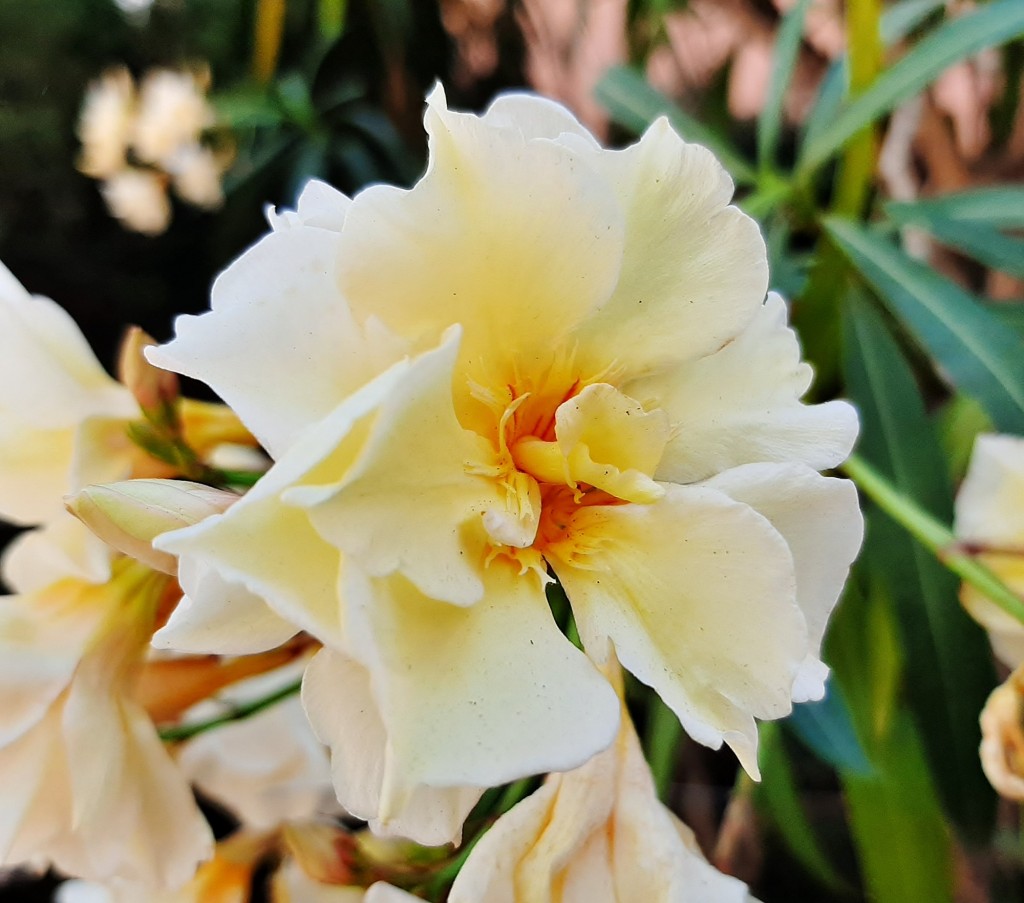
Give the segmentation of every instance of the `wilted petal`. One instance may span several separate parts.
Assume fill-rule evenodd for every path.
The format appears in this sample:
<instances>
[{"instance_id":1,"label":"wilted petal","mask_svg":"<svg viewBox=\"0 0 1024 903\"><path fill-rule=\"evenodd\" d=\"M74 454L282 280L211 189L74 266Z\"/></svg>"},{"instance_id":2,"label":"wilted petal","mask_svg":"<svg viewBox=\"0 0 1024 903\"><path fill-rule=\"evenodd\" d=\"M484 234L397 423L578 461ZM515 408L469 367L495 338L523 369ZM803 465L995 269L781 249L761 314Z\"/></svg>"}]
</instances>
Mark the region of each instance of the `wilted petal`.
<instances>
[{"instance_id":1,"label":"wilted petal","mask_svg":"<svg viewBox=\"0 0 1024 903\"><path fill-rule=\"evenodd\" d=\"M624 391L643 402L652 399L667 412L677 433L669 443L657 474L657 479L684 483L700 480L737 465L762 461L802 463L816 470L837 465L849 454L859 427L854 409L844 401L832 401L816 405L803 405L799 400L811 383L812 368L801 361L796 335L786 324L786 304L774 293L738 336L715 353L627 386Z\"/></svg>"},{"instance_id":2,"label":"wilted petal","mask_svg":"<svg viewBox=\"0 0 1024 903\"><path fill-rule=\"evenodd\" d=\"M807 629L796 601L793 558L781 534L751 508L709 488L668 486L664 498L650 505L593 506L581 509L574 517L569 532L585 537L590 551L582 558L564 559L554 549L552 564L570 599L587 652L601 661L609 637L623 666L658 692L693 738L716 749L725 739L750 774L757 775L755 718L777 718L789 713L794 677L807 652Z\"/></svg>"}]
</instances>

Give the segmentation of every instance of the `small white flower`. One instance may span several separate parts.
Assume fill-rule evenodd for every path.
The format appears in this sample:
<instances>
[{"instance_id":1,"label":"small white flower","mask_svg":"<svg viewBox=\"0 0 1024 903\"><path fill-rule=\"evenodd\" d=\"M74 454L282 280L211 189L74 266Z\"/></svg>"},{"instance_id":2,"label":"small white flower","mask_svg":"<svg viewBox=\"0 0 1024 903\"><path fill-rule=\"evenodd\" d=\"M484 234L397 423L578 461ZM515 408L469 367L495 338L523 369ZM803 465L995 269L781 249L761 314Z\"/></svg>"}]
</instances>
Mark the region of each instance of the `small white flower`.
<instances>
[{"instance_id":1,"label":"small white flower","mask_svg":"<svg viewBox=\"0 0 1024 903\"><path fill-rule=\"evenodd\" d=\"M214 124L215 116L205 96L205 82L209 79L205 73L158 69L147 72L140 85L138 111L132 135L132 146L140 160L167 168L169 162L182 148L195 144L202 132Z\"/></svg>"},{"instance_id":2,"label":"small white flower","mask_svg":"<svg viewBox=\"0 0 1024 903\"><path fill-rule=\"evenodd\" d=\"M106 72L88 86L79 120L78 133L83 148L78 164L79 171L94 178L103 179L111 177L125 166L127 149L133 123L135 99L134 83L130 74L123 66Z\"/></svg>"},{"instance_id":3,"label":"small white flower","mask_svg":"<svg viewBox=\"0 0 1024 903\"><path fill-rule=\"evenodd\" d=\"M166 230L170 222L171 208L166 187L166 178L157 172L133 167L126 167L115 174L102 184L101 193L112 215L130 229L149 236L159 235Z\"/></svg>"}]
</instances>

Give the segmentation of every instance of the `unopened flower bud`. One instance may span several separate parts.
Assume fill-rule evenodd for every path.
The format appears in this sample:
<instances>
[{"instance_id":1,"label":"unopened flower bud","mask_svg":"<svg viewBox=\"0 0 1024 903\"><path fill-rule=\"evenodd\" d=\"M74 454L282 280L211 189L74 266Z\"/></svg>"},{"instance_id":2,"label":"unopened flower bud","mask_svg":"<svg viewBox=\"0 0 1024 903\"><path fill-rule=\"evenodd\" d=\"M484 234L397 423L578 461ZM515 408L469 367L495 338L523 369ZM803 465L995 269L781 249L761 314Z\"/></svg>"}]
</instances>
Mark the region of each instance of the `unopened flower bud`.
<instances>
[{"instance_id":1,"label":"unopened flower bud","mask_svg":"<svg viewBox=\"0 0 1024 903\"><path fill-rule=\"evenodd\" d=\"M191 525L227 509L239 497L233 493L186 481L153 479L149 480L132 480L88 487L65 499L67 509L84 523L100 538L119 551L139 560L164 573L173 574L177 573L177 559L171 554L155 550L151 542L163 533Z\"/></svg>"}]
</instances>

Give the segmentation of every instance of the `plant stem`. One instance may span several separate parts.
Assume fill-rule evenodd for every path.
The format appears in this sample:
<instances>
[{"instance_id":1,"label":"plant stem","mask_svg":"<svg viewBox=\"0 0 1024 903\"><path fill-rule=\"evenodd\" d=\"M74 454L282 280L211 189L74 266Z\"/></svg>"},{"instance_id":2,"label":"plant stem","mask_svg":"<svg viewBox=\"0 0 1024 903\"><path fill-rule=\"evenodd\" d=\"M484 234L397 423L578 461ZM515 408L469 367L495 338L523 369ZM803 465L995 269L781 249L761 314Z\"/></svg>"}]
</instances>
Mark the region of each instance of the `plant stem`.
<instances>
[{"instance_id":1,"label":"plant stem","mask_svg":"<svg viewBox=\"0 0 1024 903\"><path fill-rule=\"evenodd\" d=\"M943 565L986 596L1007 614L1024 624L1024 599L1010 588L990 569L975 557L963 550L949 528L900 491L881 474L865 461L854 454L847 460L842 469L872 501L903 527L922 545L934 554Z\"/></svg>"},{"instance_id":2,"label":"plant stem","mask_svg":"<svg viewBox=\"0 0 1024 903\"><path fill-rule=\"evenodd\" d=\"M179 725L159 730L159 734L162 740L170 742L178 742L190 739L195 736L223 725L252 716L282 700L299 692L301 688L301 678L266 696L249 703L232 707L227 713L201 722Z\"/></svg>"}]
</instances>

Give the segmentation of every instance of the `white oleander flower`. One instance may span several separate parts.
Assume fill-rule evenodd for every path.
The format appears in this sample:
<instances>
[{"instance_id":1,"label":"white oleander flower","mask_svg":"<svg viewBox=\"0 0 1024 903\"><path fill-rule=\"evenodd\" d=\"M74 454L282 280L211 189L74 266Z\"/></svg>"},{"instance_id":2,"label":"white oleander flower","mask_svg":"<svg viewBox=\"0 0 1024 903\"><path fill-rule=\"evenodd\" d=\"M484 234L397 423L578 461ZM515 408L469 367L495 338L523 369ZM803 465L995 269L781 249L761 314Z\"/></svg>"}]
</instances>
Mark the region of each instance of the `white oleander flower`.
<instances>
[{"instance_id":1,"label":"white oleander flower","mask_svg":"<svg viewBox=\"0 0 1024 903\"><path fill-rule=\"evenodd\" d=\"M139 412L130 392L105 373L72 318L51 299L30 295L0 263L0 518L21 525L37 525L63 514L62 496L90 482L107 481L128 475L131 452L122 424Z\"/></svg>"},{"instance_id":2,"label":"white oleander flower","mask_svg":"<svg viewBox=\"0 0 1024 903\"><path fill-rule=\"evenodd\" d=\"M376 185L350 200L317 183L306 189L295 213L272 217L274 230L217 279L208 315L178 318L176 339L149 352L151 362L209 383L276 459L273 468L228 512L156 539L157 547L182 556L182 578L197 562L267 601L248 604L247 617L297 625L366 670L388 745L378 817L384 828L419 788L486 787L528 774L573 769L613 742L620 718L616 695L599 671L611 643L623 665L662 696L695 739L716 748L726 741L756 775L756 718L783 717L795 700L821 698L827 670L818 657L826 622L861 540L862 523L853 484L816 473L843 461L856 437L856 413L843 401L811 406L799 402L811 379L779 297L766 299L766 250L754 222L729 204L733 183L706 149L685 143L661 119L630 149L606 152L561 106L517 94L498 99L483 117L451 112L439 88L429 97L426 123L432 153L426 175L411 191ZM565 587L590 662L559 632L544 596L552 572ZM175 613L178 637L187 639L189 617L228 626L228 608L202 592ZM325 740L344 706L319 693L306 707Z\"/></svg>"},{"instance_id":3,"label":"white oleander flower","mask_svg":"<svg viewBox=\"0 0 1024 903\"><path fill-rule=\"evenodd\" d=\"M1024 596L1024 438L995 434L979 436L976 440L968 472L958 492L955 511L954 532L959 540L977 553L980 560L988 566L1012 588ZM1024 664L1024 626L969 584L964 583L961 589L961 601L970 614L986 629L997 657L1011 669Z\"/></svg>"},{"instance_id":4,"label":"white oleander flower","mask_svg":"<svg viewBox=\"0 0 1024 903\"><path fill-rule=\"evenodd\" d=\"M32 594L0 598L0 684L5 702L0 717L0 865L46 860L63 872L95 881L119 880L149 887L175 888L190 879L198 863L212 852L212 837L185 780L163 746L151 720L133 694L135 676L140 669L167 578L124 558L114 564L111 579L103 586L68 577Z\"/></svg>"},{"instance_id":5,"label":"white oleander flower","mask_svg":"<svg viewBox=\"0 0 1024 903\"><path fill-rule=\"evenodd\" d=\"M128 228L145 235L153 236L165 232L171 219L171 205L167 194L166 177L156 171L134 167L126 167L113 175L101 185L101 193L111 214Z\"/></svg>"},{"instance_id":6,"label":"white oleander flower","mask_svg":"<svg viewBox=\"0 0 1024 903\"><path fill-rule=\"evenodd\" d=\"M132 77L125 67L110 69L88 86L79 120L78 135L82 145L82 152L78 164L78 170L92 178L103 179L111 177L126 165L126 157L135 113L135 87Z\"/></svg>"}]
</instances>

